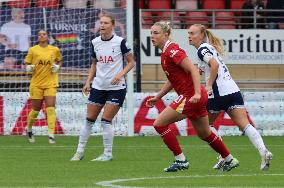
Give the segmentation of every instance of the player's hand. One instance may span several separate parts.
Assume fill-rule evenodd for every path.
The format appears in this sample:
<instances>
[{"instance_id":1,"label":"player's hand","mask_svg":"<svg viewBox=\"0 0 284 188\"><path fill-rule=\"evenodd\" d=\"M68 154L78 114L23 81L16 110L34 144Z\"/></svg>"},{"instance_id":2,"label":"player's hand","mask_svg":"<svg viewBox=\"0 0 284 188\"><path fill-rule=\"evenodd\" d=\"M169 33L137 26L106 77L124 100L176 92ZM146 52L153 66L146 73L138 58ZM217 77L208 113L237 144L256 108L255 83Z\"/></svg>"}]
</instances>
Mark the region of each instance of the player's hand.
<instances>
[{"instance_id":1,"label":"player's hand","mask_svg":"<svg viewBox=\"0 0 284 188\"><path fill-rule=\"evenodd\" d=\"M199 70L199 74L202 75L204 71L200 69Z\"/></svg>"},{"instance_id":2,"label":"player's hand","mask_svg":"<svg viewBox=\"0 0 284 188\"><path fill-rule=\"evenodd\" d=\"M201 95L202 94L196 93L189 99L189 102L194 103L198 103L200 101Z\"/></svg>"},{"instance_id":3,"label":"player's hand","mask_svg":"<svg viewBox=\"0 0 284 188\"><path fill-rule=\"evenodd\" d=\"M156 97L153 97L149 99L146 101L146 107L150 108L154 107L154 106L158 100Z\"/></svg>"},{"instance_id":4,"label":"player's hand","mask_svg":"<svg viewBox=\"0 0 284 188\"><path fill-rule=\"evenodd\" d=\"M32 73L35 69L35 65L26 65L26 72L31 72Z\"/></svg>"},{"instance_id":5,"label":"player's hand","mask_svg":"<svg viewBox=\"0 0 284 188\"><path fill-rule=\"evenodd\" d=\"M87 97L89 95L90 89L90 84L88 83L86 83L82 90L83 95Z\"/></svg>"},{"instance_id":6,"label":"player's hand","mask_svg":"<svg viewBox=\"0 0 284 188\"><path fill-rule=\"evenodd\" d=\"M54 64L51 66L51 70L54 74L55 73L59 72L60 68L60 65Z\"/></svg>"},{"instance_id":7,"label":"player's hand","mask_svg":"<svg viewBox=\"0 0 284 188\"><path fill-rule=\"evenodd\" d=\"M111 83L112 85L116 85L119 84L120 80L121 82L121 77L118 73L112 80Z\"/></svg>"},{"instance_id":8,"label":"player's hand","mask_svg":"<svg viewBox=\"0 0 284 188\"><path fill-rule=\"evenodd\" d=\"M212 96L213 92L212 86L207 85L205 88L209 97L211 94Z\"/></svg>"}]
</instances>

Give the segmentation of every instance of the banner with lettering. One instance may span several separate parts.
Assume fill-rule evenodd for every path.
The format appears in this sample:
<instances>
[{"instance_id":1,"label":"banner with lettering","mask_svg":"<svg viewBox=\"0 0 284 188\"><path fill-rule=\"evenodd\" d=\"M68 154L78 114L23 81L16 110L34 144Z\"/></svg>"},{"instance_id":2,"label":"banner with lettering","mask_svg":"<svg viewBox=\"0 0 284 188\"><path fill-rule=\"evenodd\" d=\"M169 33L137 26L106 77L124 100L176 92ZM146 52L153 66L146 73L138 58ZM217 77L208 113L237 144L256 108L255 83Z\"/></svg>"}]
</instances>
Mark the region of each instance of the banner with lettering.
<instances>
[{"instance_id":1,"label":"banner with lettering","mask_svg":"<svg viewBox=\"0 0 284 188\"><path fill-rule=\"evenodd\" d=\"M223 44L225 49L225 55L223 58L226 64L284 64L284 30L253 30L255 29L247 30L243 30L239 29L229 30L214 29L210 30L218 37L223 40ZM160 64L160 50L154 48L151 42L150 37L150 29L141 29L141 46L140 50L141 54L141 62L144 64ZM195 63L197 62L197 56L195 47L189 45L188 40L188 29L174 29L172 36L173 41L179 44L187 53L190 59Z\"/></svg>"},{"instance_id":2,"label":"banner with lettering","mask_svg":"<svg viewBox=\"0 0 284 188\"><path fill-rule=\"evenodd\" d=\"M156 93L134 93L133 98L126 100L123 106L115 117L112 122L116 135L127 135L128 127L128 120L134 118L134 133L137 135L157 135L155 130L153 124L158 115L177 97L176 93L169 93L156 103L153 108L146 107L146 101L152 96L156 95ZM284 92L278 92L242 92L244 98L249 120L257 129L263 135L275 135L284 136L284 108L283 104L284 98ZM32 107L28 92L0 92L0 135L22 135L27 125L28 114ZM57 97L56 112L57 116L56 123L56 134L73 135L78 135L81 127L85 122L86 116L86 106L87 98L83 96L81 92L58 92ZM220 113L213 124L218 131L220 135L243 135L227 114ZM179 135L186 136L196 134L191 122L187 119L170 124L171 128ZM42 109L38 116L33 128L36 135L46 135L48 131L47 124L46 107L43 103ZM102 113L100 114L92 129L94 134L101 134L102 132L100 121ZM134 117L129 117L127 113L127 107L126 103L131 99L134 104Z\"/></svg>"},{"instance_id":3,"label":"banner with lettering","mask_svg":"<svg viewBox=\"0 0 284 188\"><path fill-rule=\"evenodd\" d=\"M49 33L49 43L59 47L63 56L63 67L73 67L82 68L89 67L91 57L90 53L91 47L91 40L99 35L99 17L100 9L48 9L36 8L14 9L1 7L0 10L0 70L7 69L13 71L18 68L23 68L23 60L29 48L37 43L37 34L40 29L47 29ZM126 17L126 9L116 8L103 10L104 13L111 14L117 22L117 26L114 30L114 33L119 36L126 37L126 31L125 25ZM16 64L12 66L7 66L7 61L4 60L8 55L12 57L16 60Z\"/></svg>"}]
</instances>

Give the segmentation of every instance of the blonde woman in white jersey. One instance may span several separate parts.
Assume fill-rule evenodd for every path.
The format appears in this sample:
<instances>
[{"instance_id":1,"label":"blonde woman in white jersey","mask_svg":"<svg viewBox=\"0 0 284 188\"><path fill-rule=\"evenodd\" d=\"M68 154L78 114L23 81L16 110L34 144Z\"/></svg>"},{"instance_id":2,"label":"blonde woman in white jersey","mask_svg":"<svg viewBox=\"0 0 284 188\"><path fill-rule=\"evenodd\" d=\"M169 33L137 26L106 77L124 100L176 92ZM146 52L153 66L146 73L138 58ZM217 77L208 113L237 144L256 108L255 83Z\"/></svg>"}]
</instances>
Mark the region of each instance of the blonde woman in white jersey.
<instances>
[{"instance_id":1,"label":"blonde woman in white jersey","mask_svg":"<svg viewBox=\"0 0 284 188\"><path fill-rule=\"evenodd\" d=\"M208 93L208 103L207 107L209 114L209 119L211 126L220 111L226 111L235 124L236 123L241 131L248 136L253 145L257 148L261 157L261 163L260 170L268 170L272 157L272 153L268 151L259 132L249 123L244 105L244 102L238 86L232 78L227 67L220 56L224 54L224 50L219 38L214 35L201 24L194 24L189 29L188 34L189 44L194 46L197 50L198 59L199 59L198 65L201 71L205 73L206 89ZM212 168L221 169L223 162L221 158L218 163Z\"/></svg>"},{"instance_id":2,"label":"blonde woman in white jersey","mask_svg":"<svg viewBox=\"0 0 284 188\"><path fill-rule=\"evenodd\" d=\"M101 120L101 124L103 132L103 138L104 152L98 157L91 161L109 161L113 159L112 150L114 134L112 123L111 125L112 120L119 110L124 101L126 93L126 85L124 76L134 67L134 60L131 49L123 38L113 35L113 29L115 26L115 19L110 15L105 14L100 17L100 36L92 40L92 56L93 60L85 86L83 88L83 93L86 95L90 94L89 97L89 102L87 106L87 117L86 124L81 129L77 151L71 159L71 161L79 161L83 159L86 144L91 133L91 129L103 107L104 109ZM127 63L125 67L122 65L124 64L123 59L126 59Z\"/></svg>"}]
</instances>

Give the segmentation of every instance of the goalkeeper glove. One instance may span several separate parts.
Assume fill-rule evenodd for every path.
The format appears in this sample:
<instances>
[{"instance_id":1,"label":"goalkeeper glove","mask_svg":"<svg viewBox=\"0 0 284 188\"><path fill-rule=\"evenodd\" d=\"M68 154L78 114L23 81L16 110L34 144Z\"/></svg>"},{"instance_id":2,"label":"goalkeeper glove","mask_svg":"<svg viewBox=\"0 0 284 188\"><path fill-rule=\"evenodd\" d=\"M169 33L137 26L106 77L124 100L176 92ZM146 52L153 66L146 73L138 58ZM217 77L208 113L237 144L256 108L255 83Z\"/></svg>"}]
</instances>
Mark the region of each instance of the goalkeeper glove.
<instances>
[{"instance_id":1,"label":"goalkeeper glove","mask_svg":"<svg viewBox=\"0 0 284 188\"><path fill-rule=\"evenodd\" d=\"M59 72L60 68L60 65L54 64L53 64L51 68L53 73L55 73Z\"/></svg>"},{"instance_id":2,"label":"goalkeeper glove","mask_svg":"<svg viewBox=\"0 0 284 188\"><path fill-rule=\"evenodd\" d=\"M35 65L26 65L26 71L29 72L33 72L35 68Z\"/></svg>"}]
</instances>

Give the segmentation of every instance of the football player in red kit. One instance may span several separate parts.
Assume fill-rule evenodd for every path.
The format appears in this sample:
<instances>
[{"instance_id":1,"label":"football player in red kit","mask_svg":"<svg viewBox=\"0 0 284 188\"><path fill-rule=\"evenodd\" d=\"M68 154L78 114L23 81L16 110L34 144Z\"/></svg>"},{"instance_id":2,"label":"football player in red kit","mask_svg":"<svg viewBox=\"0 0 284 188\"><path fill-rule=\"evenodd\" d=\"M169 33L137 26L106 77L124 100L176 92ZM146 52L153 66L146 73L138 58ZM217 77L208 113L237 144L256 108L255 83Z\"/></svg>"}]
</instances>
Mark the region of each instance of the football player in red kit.
<instances>
[{"instance_id":1,"label":"football player in red kit","mask_svg":"<svg viewBox=\"0 0 284 188\"><path fill-rule=\"evenodd\" d=\"M189 163L183 153L176 136L169 126L169 124L179 121L186 118L189 118L199 137L206 142L225 159L225 162L221 169L224 171L228 171L240 165L239 164L238 160L232 156L220 138L210 131L206 107L208 99L207 93L205 89L200 83L200 78L199 71L189 59L184 50L177 44L170 41L171 28L168 22L156 22L151 28L151 40L154 46L162 50L161 57L161 65L167 77L167 81L155 97L149 99L146 105L149 107L153 107L158 100L159 100L170 91L174 89L179 96L165 109L160 113L154 122L154 128L161 136L164 142L175 156L175 160L173 164L163 170L166 172L175 172L179 170L188 169Z\"/></svg>"}]
</instances>

